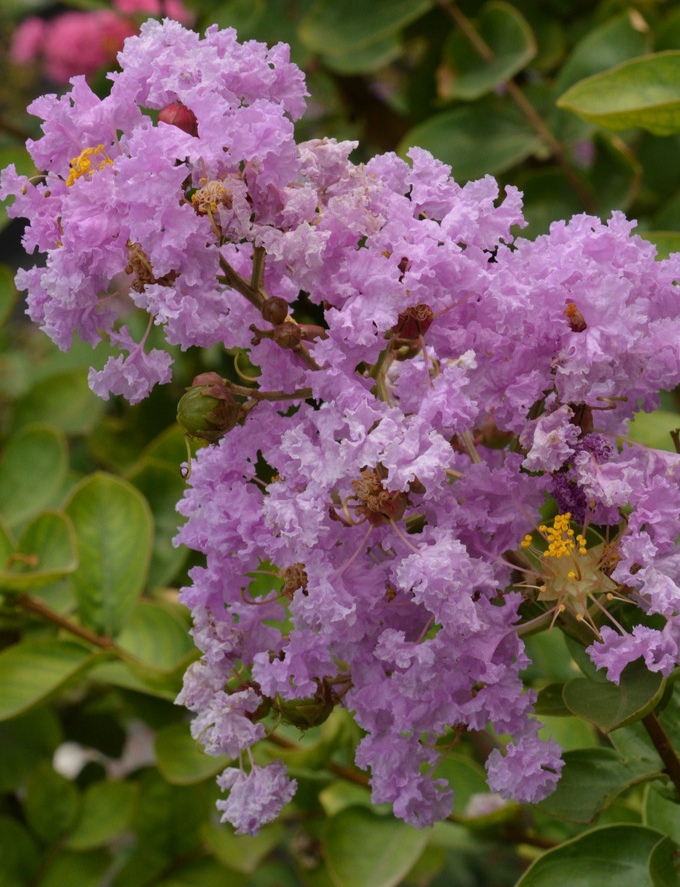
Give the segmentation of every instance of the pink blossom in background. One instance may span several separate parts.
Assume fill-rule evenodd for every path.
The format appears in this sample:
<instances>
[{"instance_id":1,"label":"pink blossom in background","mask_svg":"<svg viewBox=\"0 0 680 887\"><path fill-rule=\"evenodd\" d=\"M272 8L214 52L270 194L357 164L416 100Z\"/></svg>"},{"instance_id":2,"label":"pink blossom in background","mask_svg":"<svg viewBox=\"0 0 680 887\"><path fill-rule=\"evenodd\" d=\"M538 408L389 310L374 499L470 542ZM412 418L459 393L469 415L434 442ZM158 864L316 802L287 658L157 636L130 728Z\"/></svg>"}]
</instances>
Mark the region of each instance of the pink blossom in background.
<instances>
[{"instance_id":1,"label":"pink blossom in background","mask_svg":"<svg viewBox=\"0 0 680 887\"><path fill-rule=\"evenodd\" d=\"M46 76L56 83L67 83L71 77L81 74L89 75L114 61L126 38L139 32L139 27L135 17L160 16L172 18L189 25L193 19L192 13L183 6L181 0L114 0L115 10L100 10L92 12L66 12L47 21L32 15L20 24L13 35L10 54L15 63L23 65L42 59Z\"/></svg>"}]
</instances>

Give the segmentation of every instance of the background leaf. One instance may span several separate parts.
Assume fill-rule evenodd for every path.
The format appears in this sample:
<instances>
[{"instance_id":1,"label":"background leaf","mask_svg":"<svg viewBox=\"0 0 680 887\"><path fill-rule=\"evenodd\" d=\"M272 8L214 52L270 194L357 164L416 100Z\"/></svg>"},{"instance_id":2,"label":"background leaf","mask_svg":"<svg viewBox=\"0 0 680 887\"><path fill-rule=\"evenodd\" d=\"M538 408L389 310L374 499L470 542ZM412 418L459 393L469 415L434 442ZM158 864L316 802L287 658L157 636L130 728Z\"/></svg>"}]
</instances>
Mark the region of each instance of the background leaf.
<instances>
[{"instance_id":1,"label":"background leaf","mask_svg":"<svg viewBox=\"0 0 680 887\"><path fill-rule=\"evenodd\" d=\"M153 526L149 506L141 494L129 483L112 475L97 473L87 478L76 487L65 505L64 510L71 519L76 533L79 561L78 569L71 576L78 602L78 610L84 625L96 632L114 637L121 631L131 613L146 582L151 553Z\"/></svg>"}]
</instances>

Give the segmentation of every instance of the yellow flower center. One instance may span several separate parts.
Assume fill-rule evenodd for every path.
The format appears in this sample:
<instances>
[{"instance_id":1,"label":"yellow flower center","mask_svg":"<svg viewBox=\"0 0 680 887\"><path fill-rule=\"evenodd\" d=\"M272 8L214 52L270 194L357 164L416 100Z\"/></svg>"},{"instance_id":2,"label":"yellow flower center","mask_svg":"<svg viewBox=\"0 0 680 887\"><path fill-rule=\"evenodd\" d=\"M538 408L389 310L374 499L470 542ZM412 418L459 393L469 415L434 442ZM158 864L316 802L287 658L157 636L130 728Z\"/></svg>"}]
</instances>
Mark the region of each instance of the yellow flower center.
<instances>
[{"instance_id":1,"label":"yellow flower center","mask_svg":"<svg viewBox=\"0 0 680 887\"><path fill-rule=\"evenodd\" d=\"M113 163L106 153L104 145L101 144L96 147L90 147L85 149L77 156L72 159L70 163L70 170L69 175L66 181L67 186L71 186L79 178L86 175L90 175L96 170L102 170L105 166Z\"/></svg>"},{"instance_id":2,"label":"yellow flower center","mask_svg":"<svg viewBox=\"0 0 680 887\"><path fill-rule=\"evenodd\" d=\"M604 542L588 547L585 536L577 532L570 526L571 514L567 513L556 515L551 526L541 525L538 529L548 545L543 552L535 548L530 534L526 535L520 544L523 549L530 549L533 562L537 563L536 577L540 584L538 588L538 601L555 602L558 611L570 610L579 620L588 619L588 603L597 594L612 595L617 589L617 584L604 572L606 547Z\"/></svg>"}]
</instances>

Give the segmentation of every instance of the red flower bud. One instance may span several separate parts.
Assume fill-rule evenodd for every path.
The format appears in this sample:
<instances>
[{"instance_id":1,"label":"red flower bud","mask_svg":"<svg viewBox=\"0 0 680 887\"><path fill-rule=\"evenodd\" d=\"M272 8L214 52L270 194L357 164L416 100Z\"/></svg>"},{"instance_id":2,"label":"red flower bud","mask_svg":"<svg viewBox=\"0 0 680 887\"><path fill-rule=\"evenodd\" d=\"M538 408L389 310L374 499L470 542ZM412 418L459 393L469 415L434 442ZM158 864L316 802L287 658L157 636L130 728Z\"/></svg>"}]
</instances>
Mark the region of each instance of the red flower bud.
<instances>
[{"instance_id":1,"label":"red flower bud","mask_svg":"<svg viewBox=\"0 0 680 887\"><path fill-rule=\"evenodd\" d=\"M167 124L175 126L193 136L198 136L198 130L196 116L191 110L180 102L174 102L165 106L159 113L158 120Z\"/></svg>"}]
</instances>

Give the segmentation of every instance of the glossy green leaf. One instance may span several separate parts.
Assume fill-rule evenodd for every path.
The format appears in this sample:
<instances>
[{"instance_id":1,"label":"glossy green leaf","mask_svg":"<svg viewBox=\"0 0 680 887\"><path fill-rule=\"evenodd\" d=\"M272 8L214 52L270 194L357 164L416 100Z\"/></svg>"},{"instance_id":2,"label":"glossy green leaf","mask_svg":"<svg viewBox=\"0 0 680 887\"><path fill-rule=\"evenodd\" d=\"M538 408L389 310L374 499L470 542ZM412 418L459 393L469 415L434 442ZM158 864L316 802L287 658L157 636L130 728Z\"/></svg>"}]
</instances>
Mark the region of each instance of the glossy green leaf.
<instances>
[{"instance_id":1,"label":"glossy green leaf","mask_svg":"<svg viewBox=\"0 0 680 887\"><path fill-rule=\"evenodd\" d=\"M77 557L75 547L75 536L71 522L64 514L54 511L45 511L32 520L25 528L20 538L15 552L4 561L4 569L0 569L0 589L22 590L29 591L45 586L72 572L77 567Z\"/></svg>"},{"instance_id":2,"label":"glossy green leaf","mask_svg":"<svg viewBox=\"0 0 680 887\"><path fill-rule=\"evenodd\" d=\"M96 848L111 840L128 828L133 814L137 793L136 783L119 781L102 781L93 784L84 792L80 815L65 843L68 848L81 851Z\"/></svg>"},{"instance_id":3,"label":"glossy green leaf","mask_svg":"<svg viewBox=\"0 0 680 887\"><path fill-rule=\"evenodd\" d=\"M146 600L138 602L128 619L117 640L117 646L133 660L149 668L169 673L185 663L195 654L195 648L186 628L172 613L161 604Z\"/></svg>"},{"instance_id":4,"label":"glossy green leaf","mask_svg":"<svg viewBox=\"0 0 680 887\"><path fill-rule=\"evenodd\" d=\"M23 798L23 809L28 824L33 832L46 842L53 843L71 828L80 810L80 797L75 785L53 769L51 762L46 761L37 766L28 781Z\"/></svg>"},{"instance_id":5,"label":"glossy green leaf","mask_svg":"<svg viewBox=\"0 0 680 887\"><path fill-rule=\"evenodd\" d=\"M79 564L71 579L77 596L79 613L84 624L96 632L116 637L126 623L146 582L152 546L153 521L146 500L134 487L122 479L101 472L88 477L75 488L64 509L73 522L78 546Z\"/></svg>"},{"instance_id":6,"label":"glossy green leaf","mask_svg":"<svg viewBox=\"0 0 680 887\"><path fill-rule=\"evenodd\" d=\"M393 887L399 883L415 863L427 844L427 835L389 816L385 817L378 816L364 806L346 808L329 820L324 841L326 863L335 887Z\"/></svg>"},{"instance_id":7,"label":"glossy green leaf","mask_svg":"<svg viewBox=\"0 0 680 887\"><path fill-rule=\"evenodd\" d=\"M680 51L667 51L628 61L610 70L592 76L575 84L558 99L557 105L574 113L594 124L615 130L622 130L639 127L661 136L680 132Z\"/></svg>"},{"instance_id":8,"label":"glossy green leaf","mask_svg":"<svg viewBox=\"0 0 680 887\"><path fill-rule=\"evenodd\" d=\"M230 764L230 759L225 756L212 757L203 752L199 744L191 735L187 723L171 724L160 730L156 736L155 749L159 771L169 783L177 785L187 785L203 781L216 775Z\"/></svg>"},{"instance_id":9,"label":"glossy green leaf","mask_svg":"<svg viewBox=\"0 0 680 887\"><path fill-rule=\"evenodd\" d=\"M165 462L145 457L128 477L129 481L139 490L149 503L154 521L154 541L148 581L152 587L165 585L171 582L187 558L188 550L182 546L174 546L172 541L182 520L176 509L177 502L181 499L186 485L177 466L171 467Z\"/></svg>"},{"instance_id":10,"label":"glossy green leaf","mask_svg":"<svg viewBox=\"0 0 680 887\"><path fill-rule=\"evenodd\" d=\"M653 887L648 870L650 856L662 837L658 832L637 825L613 825L592 830L547 852L534 861L522 878L518 881L516 887L555 887L561 885L574 887Z\"/></svg>"},{"instance_id":11,"label":"glossy green leaf","mask_svg":"<svg viewBox=\"0 0 680 887\"><path fill-rule=\"evenodd\" d=\"M454 30L444 50L442 62L444 67L440 69L440 83L446 83L441 97L447 99L473 100L488 93L501 84L510 80L530 62L536 53L536 45L532 31L524 18L513 6L500 0L494 0L484 5L476 23L476 30L494 55L489 61L482 58L459 29Z\"/></svg>"},{"instance_id":12,"label":"glossy green leaf","mask_svg":"<svg viewBox=\"0 0 680 887\"><path fill-rule=\"evenodd\" d=\"M650 51L649 36L634 26L629 13L624 13L588 30L575 47L566 62L558 72L555 83L557 95L579 81L596 73L607 70L628 60L645 54Z\"/></svg>"},{"instance_id":13,"label":"glossy green leaf","mask_svg":"<svg viewBox=\"0 0 680 887\"><path fill-rule=\"evenodd\" d=\"M11 528L15 527L52 504L66 477L68 466L68 454L66 440L62 432L50 426L34 425L26 428L11 436L5 446L0 459L0 511Z\"/></svg>"},{"instance_id":14,"label":"glossy green leaf","mask_svg":"<svg viewBox=\"0 0 680 887\"><path fill-rule=\"evenodd\" d=\"M299 33L302 40L310 49L328 56L344 55L357 51L398 31L428 11L433 5L432 0L373 0L369 4L359 0L343 0L342 4L334 0L318 0L300 22Z\"/></svg>"},{"instance_id":15,"label":"glossy green leaf","mask_svg":"<svg viewBox=\"0 0 680 887\"><path fill-rule=\"evenodd\" d=\"M399 146L399 153L405 155L410 146L419 146L428 150L435 156L451 166L454 178L461 183L488 174L497 174L506 170L542 149L542 142L531 127L515 110L496 98L486 98L475 103L437 114L410 130Z\"/></svg>"},{"instance_id":16,"label":"glossy green leaf","mask_svg":"<svg viewBox=\"0 0 680 887\"><path fill-rule=\"evenodd\" d=\"M638 659L627 666L623 671L618 685L608 682L597 682L582 678L576 678L565 685L563 695L565 703L572 713L589 721L606 733L639 720L654 709L663 695L665 682L661 674L657 672L649 672L643 660Z\"/></svg>"},{"instance_id":17,"label":"glossy green leaf","mask_svg":"<svg viewBox=\"0 0 680 887\"><path fill-rule=\"evenodd\" d=\"M0 793L3 794L18 789L42 761L51 760L56 749L62 740L62 734L59 722L52 708L45 706L33 709L25 714L0 722Z\"/></svg>"},{"instance_id":18,"label":"glossy green leaf","mask_svg":"<svg viewBox=\"0 0 680 887\"><path fill-rule=\"evenodd\" d=\"M40 856L37 845L27 829L14 818L2 815L0 819L0 858L2 865L0 872L0 884L4 887L21 887L32 882L33 877L40 863Z\"/></svg>"},{"instance_id":19,"label":"glossy green leaf","mask_svg":"<svg viewBox=\"0 0 680 887\"><path fill-rule=\"evenodd\" d=\"M537 806L545 813L571 822L591 823L599 812L610 807L616 797L631 786L660 775L662 767L660 760L622 756L612 749L604 748L591 748L563 753L565 765L555 791Z\"/></svg>"},{"instance_id":20,"label":"glossy green leaf","mask_svg":"<svg viewBox=\"0 0 680 887\"><path fill-rule=\"evenodd\" d=\"M100 850L77 853L67 851L59 853L53 860L39 883L39 887L94 887L100 887L107 882L105 877L111 866L111 857L107 852Z\"/></svg>"},{"instance_id":21,"label":"glossy green leaf","mask_svg":"<svg viewBox=\"0 0 680 887\"><path fill-rule=\"evenodd\" d=\"M0 652L0 719L12 717L26 710L49 697L69 681L88 670L102 654L89 652L85 647L68 641L49 640L45 641L28 641L15 644Z\"/></svg>"}]
</instances>

